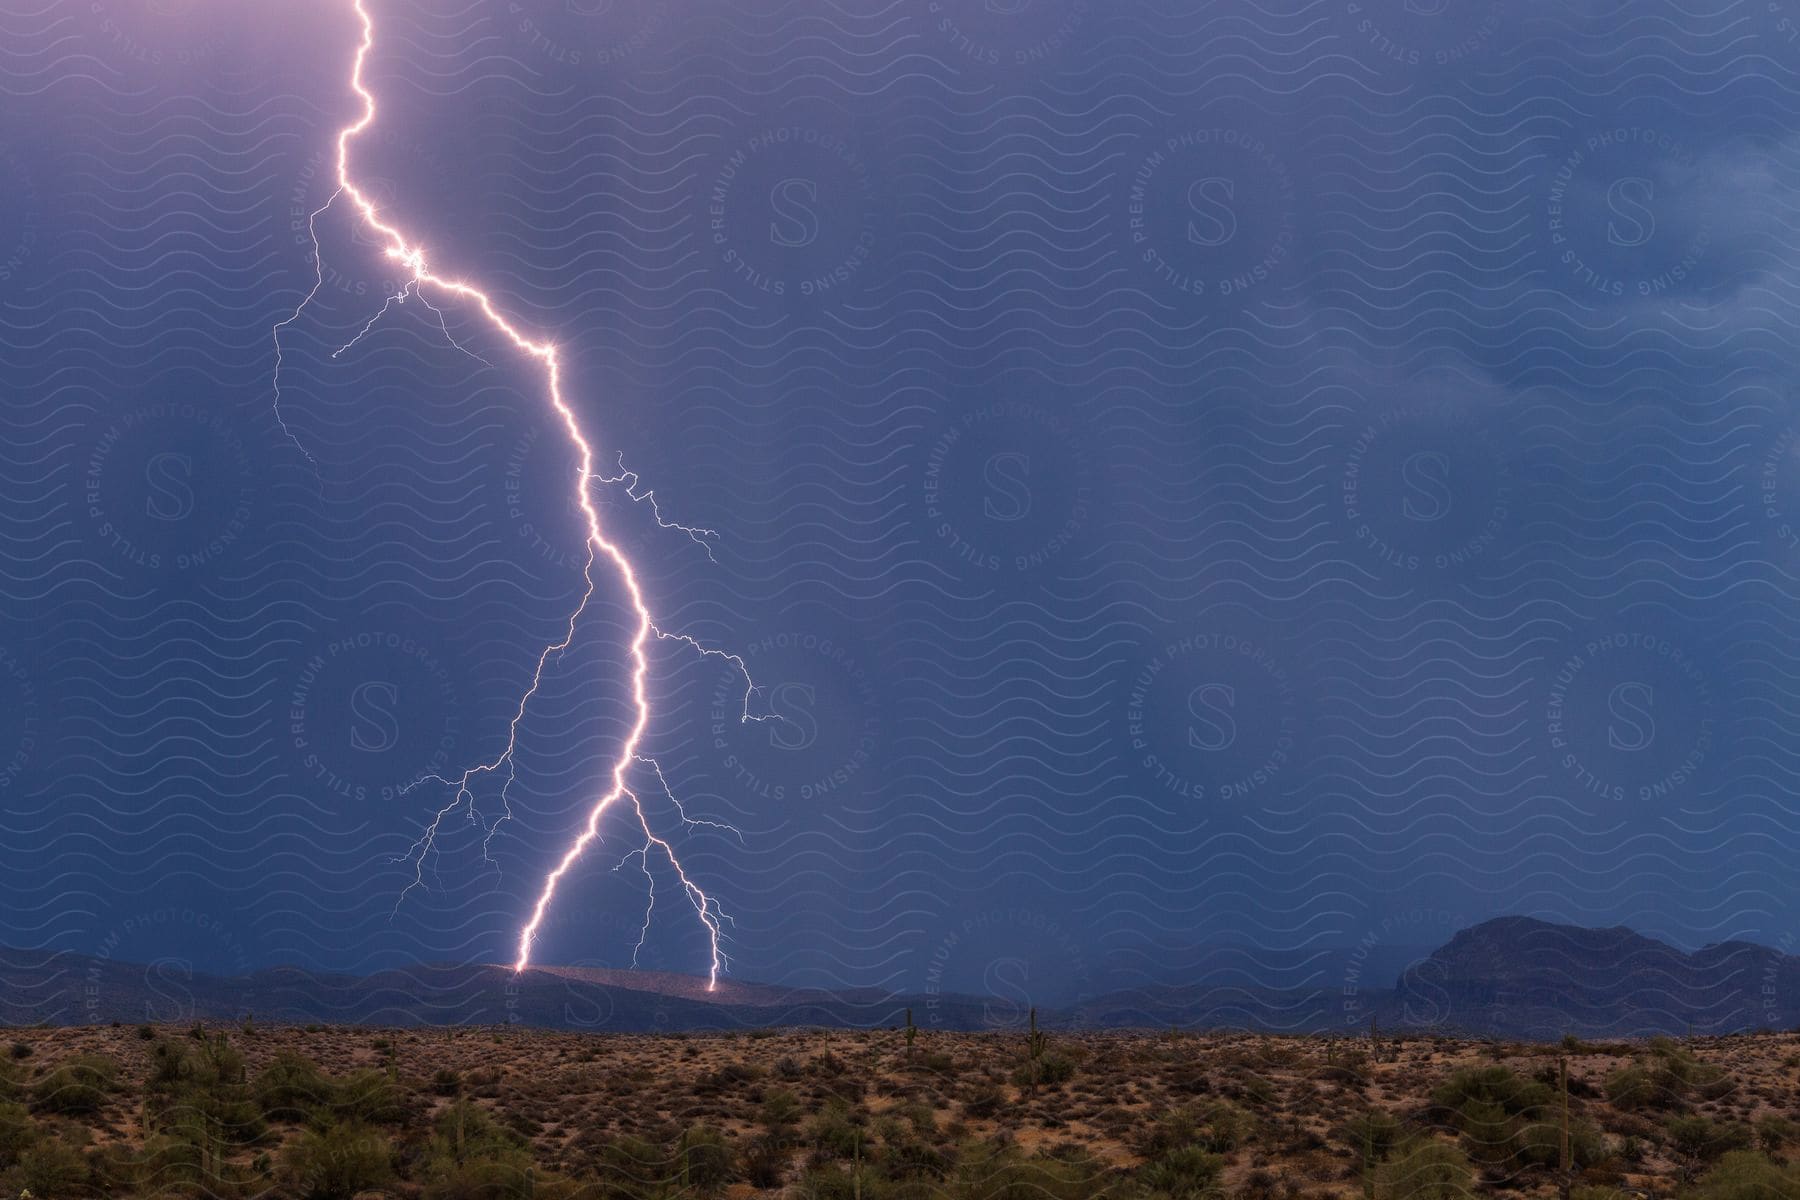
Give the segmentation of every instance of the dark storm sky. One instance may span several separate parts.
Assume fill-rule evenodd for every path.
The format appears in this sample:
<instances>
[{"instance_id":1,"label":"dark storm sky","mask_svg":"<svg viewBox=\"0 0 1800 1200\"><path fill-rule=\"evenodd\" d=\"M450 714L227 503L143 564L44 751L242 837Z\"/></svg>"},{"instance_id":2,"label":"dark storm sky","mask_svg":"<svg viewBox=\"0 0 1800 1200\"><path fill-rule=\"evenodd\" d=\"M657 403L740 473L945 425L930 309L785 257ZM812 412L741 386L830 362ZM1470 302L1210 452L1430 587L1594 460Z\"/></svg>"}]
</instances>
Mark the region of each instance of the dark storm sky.
<instances>
[{"instance_id":1,"label":"dark storm sky","mask_svg":"<svg viewBox=\"0 0 1800 1200\"><path fill-rule=\"evenodd\" d=\"M1685 944L1792 932L1800 822L1800 407L1794 402L1800 2L1068 0L373 0L383 36L368 72L385 108L354 158L384 208L565 350L572 394L610 472L621 454L670 519L718 531L712 556L608 486L599 495L664 624L743 655L782 722L744 725L730 668L659 647L649 747L700 826L685 831L656 788L645 803L727 911L735 973L771 981L1067 995L1186 972L1219 942L1252 944L1233 969L1270 980L1322 946L1427 944L1502 912L1640 928ZM505 960L543 873L585 815L629 716L619 681L630 623L611 578L523 720L509 817L488 785L421 862L414 843L446 792L407 783L494 757L534 661L580 593L570 454L533 370L452 306L446 324L410 300L335 360L399 278L341 206L323 216L324 286L286 336L285 437L272 402L272 330L313 283L305 216L330 196L330 136L352 116L348 1L0 0L0 944L234 971L280 962L358 972L424 960ZM629 964L647 886L626 827L611 823L553 905L537 954L546 961ZM700 927L656 862L657 906L643 965L703 970Z\"/></svg>"}]
</instances>

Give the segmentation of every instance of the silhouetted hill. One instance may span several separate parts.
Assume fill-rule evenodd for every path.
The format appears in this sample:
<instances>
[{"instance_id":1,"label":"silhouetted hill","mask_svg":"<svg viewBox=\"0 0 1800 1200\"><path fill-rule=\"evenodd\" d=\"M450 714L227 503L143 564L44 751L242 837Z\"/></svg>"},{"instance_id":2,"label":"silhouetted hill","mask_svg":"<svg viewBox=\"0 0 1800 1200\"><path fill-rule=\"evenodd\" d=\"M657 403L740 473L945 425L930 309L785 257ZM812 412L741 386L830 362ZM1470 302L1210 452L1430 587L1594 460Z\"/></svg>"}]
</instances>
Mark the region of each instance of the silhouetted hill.
<instances>
[{"instance_id":1,"label":"silhouetted hill","mask_svg":"<svg viewBox=\"0 0 1800 1200\"><path fill-rule=\"evenodd\" d=\"M1304 984L1280 987L1156 986L1113 992L1078 1007L1077 1018L1085 1024L1244 1028L1288 1032L1366 1032L1371 1020L1390 1032L1440 1031L1549 1040L1567 1033L1590 1037L1733 1032L1800 1025L1800 958L1744 941L1711 945L1690 954L1624 927L1596 929L1504 916L1459 932L1449 942L1404 968L1392 986L1368 986L1373 972L1345 967L1337 980L1326 971Z\"/></svg>"},{"instance_id":2,"label":"silhouetted hill","mask_svg":"<svg viewBox=\"0 0 1800 1200\"><path fill-rule=\"evenodd\" d=\"M1394 1019L1416 1021L1418 1017L1468 1030L1552 1038L1569 1031L1584 1036L1638 1036L1656 1033L1727 1033L1759 1028L1790 1028L1800 1020L1800 959L1764 946L1738 941L1716 944L1688 953L1624 927L1593 929L1507 916L1461 931L1428 958L1406 970L1395 985Z\"/></svg>"},{"instance_id":3,"label":"silhouetted hill","mask_svg":"<svg viewBox=\"0 0 1800 1200\"><path fill-rule=\"evenodd\" d=\"M1289 966L1261 985L1254 969L1190 984L1168 983L1122 989L1040 1016L1045 1024L1062 1026L1223 1028L1365 1036L1371 1020L1388 1033L1448 1032L1536 1039L1694 1033L1716 1034L1800 1025L1800 958L1739 940L1687 952L1623 927L1596 929L1504 916L1458 932L1449 942L1406 966L1390 986L1355 956L1336 952ZM783 988L728 979L709 992L705 980L674 974L550 966L517 973L497 965L426 965L353 977L277 967L234 979L195 973L170 960L140 965L58 952L0 951L0 1023L86 1024L236 1020L248 1013L264 1023L406 1026L516 1023L542 1027L622 1032L701 1030L801 1025L863 1027L899 1024L910 1007L921 1026L958 1030L1013 1026L1023 1017L1014 1006L983 997Z\"/></svg>"},{"instance_id":4,"label":"silhouetted hill","mask_svg":"<svg viewBox=\"0 0 1800 1200\"><path fill-rule=\"evenodd\" d=\"M0 951L0 1022L13 1025L233 1021L247 1014L264 1023L420 1026L516 1023L540 1027L640 1032L806 1025L853 1028L903 1022L905 1007L914 1006L917 1020L952 1029L975 1029L987 1023L982 999L944 995L906 998L868 991L829 992L722 981L717 992L707 993L705 979L665 974L550 967L518 973L498 965L426 965L355 976L280 967L229 978L193 972L172 961L136 965L69 953Z\"/></svg>"}]
</instances>

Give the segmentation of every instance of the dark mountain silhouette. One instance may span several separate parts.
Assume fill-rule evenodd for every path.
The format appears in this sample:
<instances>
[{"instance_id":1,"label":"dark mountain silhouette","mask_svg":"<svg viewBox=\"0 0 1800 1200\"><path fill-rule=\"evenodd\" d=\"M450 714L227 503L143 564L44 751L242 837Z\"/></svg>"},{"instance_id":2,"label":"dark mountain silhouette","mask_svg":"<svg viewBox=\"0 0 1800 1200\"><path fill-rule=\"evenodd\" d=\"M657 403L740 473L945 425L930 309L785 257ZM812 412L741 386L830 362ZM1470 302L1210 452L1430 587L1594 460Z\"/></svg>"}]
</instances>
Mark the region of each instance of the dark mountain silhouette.
<instances>
[{"instance_id":1,"label":"dark mountain silhouette","mask_svg":"<svg viewBox=\"0 0 1800 1200\"><path fill-rule=\"evenodd\" d=\"M1584 1037L1736 1032L1762 1028L1791 1028L1800 1021L1800 958L1745 941L1721 943L1688 953L1623 927L1596 929L1504 916L1459 932L1446 944L1402 969L1391 986L1368 986L1374 973L1346 970L1342 978L1297 987L1143 987L1100 997L1077 1010L1081 1021L1101 1025L1228 1026L1300 1032L1366 1032L1371 1022L1392 1033L1438 1031L1551 1040L1569 1032Z\"/></svg>"},{"instance_id":2,"label":"dark mountain silhouette","mask_svg":"<svg viewBox=\"0 0 1800 1200\"><path fill-rule=\"evenodd\" d=\"M616 1032L644 1032L805 1025L844 1027L879 1026L904 1021L906 1006L915 1007L915 1020L961 1030L986 1025L982 998L937 995L908 998L863 990L834 992L722 981L716 991L708 992L705 979L659 973L550 967L518 973L498 965L425 965L355 977L280 967L231 978L194 972L175 959L140 965L59 952L0 951L0 1024L83 1024L254 1020L282 1024L354 1024L388 1026L506 1024Z\"/></svg>"},{"instance_id":3,"label":"dark mountain silhouette","mask_svg":"<svg viewBox=\"0 0 1800 1200\"><path fill-rule=\"evenodd\" d=\"M1158 983L1122 989L1039 1015L1047 1025L1228 1028L1366 1036L1371 1021L1388 1034L1456 1033L1540 1039L1694 1033L1714 1034L1800 1025L1800 958L1738 940L1687 952L1622 927L1595 929L1506 916L1464 930L1388 979L1354 953L1336 952L1283 963L1266 981L1249 965L1190 984ZM234 978L195 973L174 959L138 965L60 952L0 951L0 1022L17 1025L221 1021L399 1026L506 1023L612 1032L707 1030L796 1025L867 1027L900 1024L909 1008L921 1028L972 1029L1018 1026L1024 1017L1015 1004L981 996L794 989L728 980L709 992L704 979L661 973L554 967L525 970L483 964L422 966L351 977L280 967Z\"/></svg>"},{"instance_id":4,"label":"dark mountain silhouette","mask_svg":"<svg viewBox=\"0 0 1800 1200\"><path fill-rule=\"evenodd\" d=\"M1508 916L1457 933L1450 942L1402 974L1395 987L1396 1015L1427 1013L1463 1028L1551 1038L1563 1034L1636 1036L1660 1033L1726 1033L1758 1028L1791 1028L1800 1021L1800 958L1745 941L1718 943L1687 953L1621 926L1597 930Z\"/></svg>"}]
</instances>

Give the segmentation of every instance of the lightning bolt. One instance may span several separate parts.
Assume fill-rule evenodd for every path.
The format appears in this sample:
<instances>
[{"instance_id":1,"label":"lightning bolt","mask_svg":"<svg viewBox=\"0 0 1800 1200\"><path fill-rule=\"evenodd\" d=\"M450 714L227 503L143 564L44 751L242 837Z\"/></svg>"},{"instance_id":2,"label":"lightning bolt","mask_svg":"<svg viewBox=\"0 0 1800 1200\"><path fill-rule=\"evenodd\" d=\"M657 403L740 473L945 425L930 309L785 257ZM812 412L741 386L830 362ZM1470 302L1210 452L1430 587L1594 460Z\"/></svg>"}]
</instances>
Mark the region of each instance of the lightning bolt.
<instances>
[{"instance_id":1,"label":"lightning bolt","mask_svg":"<svg viewBox=\"0 0 1800 1200\"><path fill-rule=\"evenodd\" d=\"M610 771L610 785L591 806L586 823L542 882L535 905L518 935L515 973L529 966L533 944L561 881L600 835L601 820L617 804L628 805L644 844L625 858L637 857L648 879L652 855L667 860L707 935L711 953L709 989L716 988L719 974L729 964L721 947L725 917L717 902L691 878L668 839L657 833L631 780L633 768L647 768L676 810L683 828L706 825L738 832L718 823L689 818L657 763L639 750L652 717L647 688L652 640L678 642L703 658L718 658L733 665L745 680L742 721L774 720L773 714L751 714L751 701L757 690L743 658L705 645L685 634L665 632L656 625L632 564L617 544L607 538L593 496L593 485L622 485L629 500L648 503L659 527L680 531L710 552L714 531L665 521L652 491L642 490L638 476L620 464L613 475L596 473L593 445L563 393L560 361L555 344L526 335L477 285L433 273L424 248L384 218L351 174L350 147L377 119L377 98L364 82L364 67L375 43L375 24L365 0L348 0L362 27L349 84L363 104L362 116L336 134L336 191L308 220L314 248L315 284L292 314L274 328L276 420L299 447L280 412L281 330L296 322L323 286L323 267L316 222L339 199L349 201L371 231L386 242L385 255L403 266L409 278L352 340L332 354L334 360L359 343L391 309L415 297L432 311L450 344L478 359L451 337L441 309L426 298L427 289L445 301L468 304L519 351L542 365L548 399L579 459L575 496L586 525L585 589L560 638L538 654L531 679L511 717L503 751L455 776L426 776L408 787L433 784L451 789L452 796L404 858L418 861L418 871L399 899L424 882L423 873L444 820L461 808L479 822L473 788L480 777L503 776L499 794L504 813L485 829L484 856L497 828L512 815L508 794L516 775L515 753L520 725L552 659L568 649L596 590L594 567L603 558L614 570L637 621L629 646L633 718ZM656 898L652 880L643 928L646 937Z\"/></svg>"}]
</instances>

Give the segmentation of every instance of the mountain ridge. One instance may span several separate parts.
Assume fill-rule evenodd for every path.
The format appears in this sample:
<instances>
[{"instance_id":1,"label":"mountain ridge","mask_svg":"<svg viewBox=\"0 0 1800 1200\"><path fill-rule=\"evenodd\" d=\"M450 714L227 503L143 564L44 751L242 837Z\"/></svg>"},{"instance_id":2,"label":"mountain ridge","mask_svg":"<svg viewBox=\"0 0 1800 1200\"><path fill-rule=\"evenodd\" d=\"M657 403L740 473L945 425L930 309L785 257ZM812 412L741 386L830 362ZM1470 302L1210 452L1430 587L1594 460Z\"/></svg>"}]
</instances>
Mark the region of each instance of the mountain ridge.
<instances>
[{"instance_id":1,"label":"mountain ridge","mask_svg":"<svg viewBox=\"0 0 1800 1200\"><path fill-rule=\"evenodd\" d=\"M1371 985L1348 968L1263 987L1249 981L1142 984L1039 1010L1042 1021L1052 1026L1250 1029L1276 1033L1421 1035L1438 1032L1535 1039L1577 1036L1636 1037L1690 1032L1727 1033L1800 1025L1800 957L1737 938L1684 951L1621 924L1597 929L1520 916L1501 916L1459 930L1432 952L1404 967L1390 985ZM705 978L666 973L548 965L518 973L500 964L423 964L356 975L274 966L231 977L192 971L173 959L138 965L60 951L0 950L0 1022L10 1025L222 1021L410 1026L504 1024L617 1032L730 1030L778 1026L874 1027L902 1023L910 1009L919 1024L958 1030L1011 1028L1024 1023L1024 1003L958 993L786 987L727 978L708 991Z\"/></svg>"}]
</instances>

